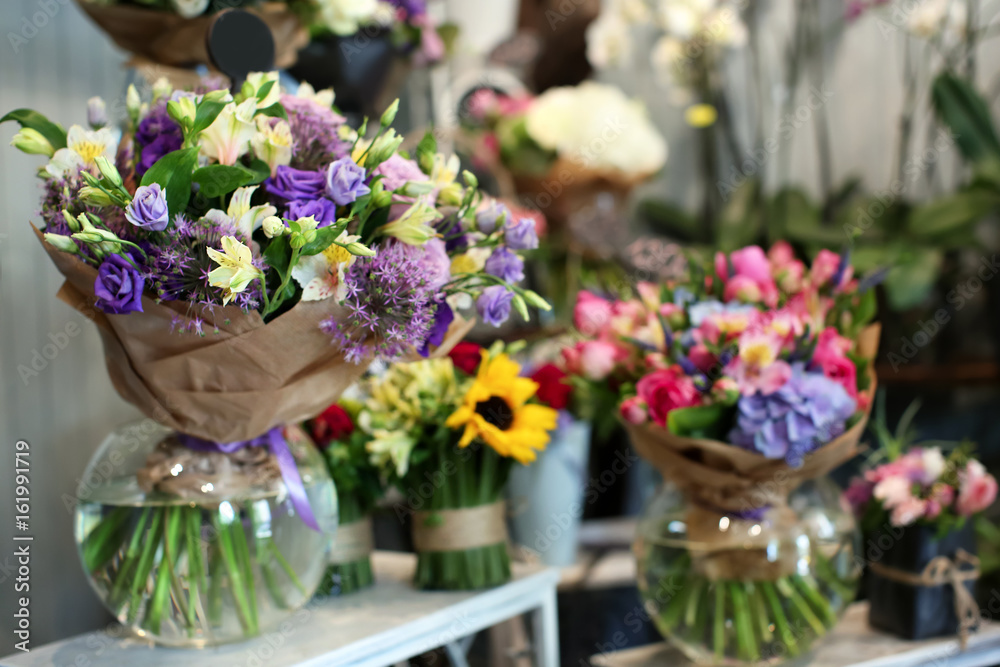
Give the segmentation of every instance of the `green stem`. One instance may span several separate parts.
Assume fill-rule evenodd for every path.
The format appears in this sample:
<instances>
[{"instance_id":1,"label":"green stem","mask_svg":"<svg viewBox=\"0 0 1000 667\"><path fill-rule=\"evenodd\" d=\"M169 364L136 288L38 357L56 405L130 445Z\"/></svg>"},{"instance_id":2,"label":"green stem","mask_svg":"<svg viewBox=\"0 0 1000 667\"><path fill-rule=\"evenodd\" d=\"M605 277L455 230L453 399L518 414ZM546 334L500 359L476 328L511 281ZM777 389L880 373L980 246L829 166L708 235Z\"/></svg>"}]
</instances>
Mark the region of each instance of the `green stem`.
<instances>
[{"instance_id":1,"label":"green stem","mask_svg":"<svg viewBox=\"0 0 1000 667\"><path fill-rule=\"evenodd\" d=\"M109 598L109 604L115 611L115 616L119 613L124 602L124 595L127 589L126 584L129 580L129 576L137 564L139 555L139 549L146 525L149 519L151 508L147 506L143 509L129 542L122 564L118 571Z\"/></svg>"},{"instance_id":2,"label":"green stem","mask_svg":"<svg viewBox=\"0 0 1000 667\"><path fill-rule=\"evenodd\" d=\"M256 635L259 627L256 591L248 542L238 512L237 517L230 525L235 553L242 572L248 609L254 630Z\"/></svg>"},{"instance_id":3,"label":"green stem","mask_svg":"<svg viewBox=\"0 0 1000 667\"><path fill-rule=\"evenodd\" d=\"M217 627L221 625L222 613L222 598L223 560L221 544L222 538L216 524L216 535L210 546L210 551L207 610L208 619L210 626Z\"/></svg>"},{"instance_id":4,"label":"green stem","mask_svg":"<svg viewBox=\"0 0 1000 667\"><path fill-rule=\"evenodd\" d=\"M813 630L818 636L822 636L826 634L826 629L822 622L811 609L806 601L798 594L793 586L786 577L775 582L777 589L791 604L801 617Z\"/></svg>"},{"instance_id":5,"label":"green stem","mask_svg":"<svg viewBox=\"0 0 1000 667\"><path fill-rule=\"evenodd\" d=\"M169 507L163 510L165 517L163 531L163 553L158 567L152 596L148 602L146 616L143 625L152 632L158 634L161 627L164 609L169 600L169 595L172 578L173 563L171 555L176 553L179 533L180 519L178 508Z\"/></svg>"},{"instance_id":6,"label":"green stem","mask_svg":"<svg viewBox=\"0 0 1000 667\"><path fill-rule=\"evenodd\" d=\"M272 563L271 538L261 530L261 523L256 502L251 502L249 508L252 532L255 542L255 552L258 566L272 600L279 609L284 609L288 606L274 573Z\"/></svg>"},{"instance_id":7,"label":"green stem","mask_svg":"<svg viewBox=\"0 0 1000 667\"><path fill-rule=\"evenodd\" d=\"M811 577L807 578L797 574L791 576L791 580L805 598L819 614L826 627L832 628L837 622L837 618L832 609L829 602L821 594L816 583Z\"/></svg>"},{"instance_id":8,"label":"green stem","mask_svg":"<svg viewBox=\"0 0 1000 667\"><path fill-rule=\"evenodd\" d=\"M714 582L714 613L713 636L713 649L716 660L720 661L723 659L725 650L725 591L722 582Z\"/></svg>"},{"instance_id":9,"label":"green stem","mask_svg":"<svg viewBox=\"0 0 1000 667\"><path fill-rule=\"evenodd\" d=\"M218 534L219 550L221 554L221 559L224 565L230 581L230 587L234 600L238 617L246 635L251 636L257 634L245 595L246 587L241 569L231 535L230 524L223 523L223 517L219 513L214 517Z\"/></svg>"},{"instance_id":10,"label":"green stem","mask_svg":"<svg viewBox=\"0 0 1000 667\"><path fill-rule=\"evenodd\" d=\"M274 556L279 564L296 587L303 595L307 595L308 591L307 590L298 577L291 566L280 551L272 539L270 542L270 546Z\"/></svg>"},{"instance_id":11,"label":"green stem","mask_svg":"<svg viewBox=\"0 0 1000 667\"><path fill-rule=\"evenodd\" d=\"M703 597L708 586L705 580L700 578L696 580L694 589L692 593L689 597L684 619L685 624L688 628L692 628L696 625L698 608L704 604Z\"/></svg>"},{"instance_id":12,"label":"green stem","mask_svg":"<svg viewBox=\"0 0 1000 667\"><path fill-rule=\"evenodd\" d=\"M756 627L761 643L765 644L773 640L773 634L770 627L769 618L763 593L759 582L754 585L753 593L750 597L750 602L751 606L754 610L754 616L757 622Z\"/></svg>"},{"instance_id":13,"label":"green stem","mask_svg":"<svg viewBox=\"0 0 1000 667\"><path fill-rule=\"evenodd\" d=\"M115 554L121 546L125 536L131 512L131 508L123 507L117 507L101 520L95 528L85 538L82 551L84 563L88 573L93 573L108 562Z\"/></svg>"},{"instance_id":14,"label":"green stem","mask_svg":"<svg viewBox=\"0 0 1000 667\"><path fill-rule=\"evenodd\" d=\"M188 586L189 590L188 625L193 627L197 621L196 611L200 604L200 587L204 574L204 564L202 560L200 534L200 510L196 507L186 509L183 513L185 533L187 543L188 565Z\"/></svg>"},{"instance_id":15,"label":"green stem","mask_svg":"<svg viewBox=\"0 0 1000 667\"><path fill-rule=\"evenodd\" d=\"M142 593L146 588L148 578L153 567L153 560L162 538L161 526L163 522L164 511L161 507L153 510L152 519L148 530L134 578L130 581L130 605L127 618L129 623L135 623L139 615L142 601Z\"/></svg>"},{"instance_id":16,"label":"green stem","mask_svg":"<svg viewBox=\"0 0 1000 667\"><path fill-rule=\"evenodd\" d=\"M728 587L733 606L733 617L736 633L738 651L743 659L753 662L757 661L760 656L759 647L756 643L751 622L751 611L748 600L747 591L745 587L749 585L739 582L729 582Z\"/></svg>"},{"instance_id":17,"label":"green stem","mask_svg":"<svg viewBox=\"0 0 1000 667\"><path fill-rule=\"evenodd\" d=\"M777 629L779 638L786 648L789 655L793 656L798 655L798 646L794 635L791 630L789 623L782 609L781 604L772 582L761 581L759 585L770 608L773 620Z\"/></svg>"}]
</instances>

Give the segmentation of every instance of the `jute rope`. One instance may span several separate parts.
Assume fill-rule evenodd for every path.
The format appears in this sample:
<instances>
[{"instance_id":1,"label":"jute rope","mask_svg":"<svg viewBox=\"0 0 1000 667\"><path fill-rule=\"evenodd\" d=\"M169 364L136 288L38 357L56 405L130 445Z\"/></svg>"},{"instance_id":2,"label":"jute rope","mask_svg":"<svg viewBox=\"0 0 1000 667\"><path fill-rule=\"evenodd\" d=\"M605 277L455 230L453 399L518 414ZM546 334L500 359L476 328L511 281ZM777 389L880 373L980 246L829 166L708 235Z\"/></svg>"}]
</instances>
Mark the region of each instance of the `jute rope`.
<instances>
[{"instance_id":1,"label":"jute rope","mask_svg":"<svg viewBox=\"0 0 1000 667\"><path fill-rule=\"evenodd\" d=\"M333 542L330 563L338 565L349 563L368 557L373 552L373 543L372 522L370 517L365 517L357 521L339 525Z\"/></svg>"},{"instance_id":2,"label":"jute rope","mask_svg":"<svg viewBox=\"0 0 1000 667\"><path fill-rule=\"evenodd\" d=\"M414 512L413 521L413 536L415 548L419 552L459 551L480 547L490 546L507 542L506 513L506 504L503 500L490 504L467 508Z\"/></svg>"},{"instance_id":3,"label":"jute rope","mask_svg":"<svg viewBox=\"0 0 1000 667\"><path fill-rule=\"evenodd\" d=\"M951 584L953 591L955 611L959 621L958 633L962 651L966 649L969 633L978 627L980 618L978 606L972 594L964 584L978 579L980 575L979 558L959 548L953 560L944 555L933 558L919 574L890 567L877 562L872 562L868 565L874 573L881 577L911 586L934 587Z\"/></svg>"}]
</instances>

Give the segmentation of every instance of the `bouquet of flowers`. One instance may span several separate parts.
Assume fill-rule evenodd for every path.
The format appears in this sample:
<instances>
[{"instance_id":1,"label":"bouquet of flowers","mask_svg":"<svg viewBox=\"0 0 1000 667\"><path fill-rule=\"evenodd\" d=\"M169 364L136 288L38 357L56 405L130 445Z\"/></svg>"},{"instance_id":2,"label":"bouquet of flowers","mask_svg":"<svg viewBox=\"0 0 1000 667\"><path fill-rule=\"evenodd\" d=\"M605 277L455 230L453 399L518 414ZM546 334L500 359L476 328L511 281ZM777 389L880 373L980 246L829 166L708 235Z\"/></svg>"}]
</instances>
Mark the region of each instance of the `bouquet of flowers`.
<instances>
[{"instance_id":1,"label":"bouquet of flowers","mask_svg":"<svg viewBox=\"0 0 1000 667\"><path fill-rule=\"evenodd\" d=\"M475 589L503 584L510 576L503 489L514 461L528 465L545 446L556 423L557 411L534 402L538 384L519 375L521 368L496 346L490 350L455 348L455 356L393 365L384 375L363 383L368 397L358 417L358 425L372 437L368 447L373 462L382 467L405 494L412 512L414 544L419 555L414 584L421 589Z\"/></svg>"},{"instance_id":2,"label":"bouquet of flowers","mask_svg":"<svg viewBox=\"0 0 1000 667\"><path fill-rule=\"evenodd\" d=\"M316 443L323 452L329 472L336 486L339 521L336 537L332 545L329 565L319 589L320 594L346 594L373 585L374 579L370 557L373 547L371 513L385 491L379 469L371 463L367 446L372 437L356 427L356 420L362 405L343 397L339 403L332 405L307 424Z\"/></svg>"},{"instance_id":3,"label":"bouquet of flowers","mask_svg":"<svg viewBox=\"0 0 1000 667\"><path fill-rule=\"evenodd\" d=\"M283 426L312 417L334 402L363 372L365 360L445 350L469 328L457 311L474 307L486 321L498 326L514 307L527 317L527 305L544 301L510 283L520 279L518 248L529 244L534 224L509 219L483 229L476 212L484 203L470 174L462 181L429 139L422 142L412 160L399 151L402 140L390 127L396 106L387 111L370 139L346 126L330 106L333 93L301 88L297 97L278 90L276 73L256 73L234 95L226 90L174 91L161 82L151 103L143 103L133 87L128 93L129 124L121 141L106 123L99 100L91 101L89 129L75 124L67 131L35 111L20 109L2 117L22 125L12 144L50 159L39 172L45 186L41 211L44 248L66 279L59 297L96 321L117 391L151 418L178 433L160 443L142 468L113 479L142 487L125 500L119 491L103 504L118 508L87 523L87 572L100 573L109 590L123 587L134 595L128 609L111 603L115 615L158 636L164 608L182 617L174 626L187 636L225 638L209 617L186 614L201 603L191 585L201 559L188 560L188 570L148 569L152 564L177 562L175 551L151 552L138 570L127 567L147 528L153 544L162 526L177 528L170 503L203 501L209 515L231 527L249 510L230 499L247 488L278 495L283 511L298 515L314 530L319 527L309 506L309 480L297 473ZM240 626L245 634L258 633L245 531L234 530L221 550L247 556L245 572L230 585L239 589ZM171 605L163 575L178 574L173 599L190 597L195 605ZM471 252L490 254L481 265L462 260Z\"/></svg>"},{"instance_id":4,"label":"bouquet of flowers","mask_svg":"<svg viewBox=\"0 0 1000 667\"><path fill-rule=\"evenodd\" d=\"M809 268L793 257L790 246L780 242L767 253L755 246L716 256L712 270L690 261L688 281L638 285L639 298L614 302L583 292L574 315L583 339L564 353L567 363L592 379L618 388L621 415L635 448L680 490L686 512L673 522L656 515L642 525L636 545L644 594L660 609L656 620L662 632L686 649L707 642L708 652L688 651L700 658L757 660L779 642L793 654L824 633L853 595L849 573L841 570L854 561L841 543L828 554L817 536L805 534L793 549L789 540L807 524L790 505L789 494L854 455L875 387L870 368L878 330L865 329L875 313L874 292L855 279L847 257L823 250ZM818 568L816 576L800 577L791 553L805 545ZM678 574L685 579L680 594L664 594L665 586L677 587ZM798 636L789 629L799 623L805 628ZM762 630L777 626L777 635Z\"/></svg>"},{"instance_id":5,"label":"bouquet of flowers","mask_svg":"<svg viewBox=\"0 0 1000 667\"><path fill-rule=\"evenodd\" d=\"M428 13L425 0L312 0L314 34L320 35L328 33L344 37L351 36L363 30L391 30L393 43L401 51L413 55L417 65L431 64L440 60L445 56L445 44L440 35L434 21Z\"/></svg>"}]
</instances>

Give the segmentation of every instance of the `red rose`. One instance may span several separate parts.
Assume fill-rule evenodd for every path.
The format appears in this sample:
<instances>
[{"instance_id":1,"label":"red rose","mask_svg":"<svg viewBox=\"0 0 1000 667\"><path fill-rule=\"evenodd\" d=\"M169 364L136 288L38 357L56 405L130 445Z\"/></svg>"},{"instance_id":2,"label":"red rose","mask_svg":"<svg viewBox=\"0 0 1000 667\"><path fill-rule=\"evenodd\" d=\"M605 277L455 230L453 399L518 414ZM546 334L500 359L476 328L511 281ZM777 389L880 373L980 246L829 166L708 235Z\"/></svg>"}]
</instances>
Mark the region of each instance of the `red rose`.
<instances>
[{"instance_id":1,"label":"red rose","mask_svg":"<svg viewBox=\"0 0 1000 667\"><path fill-rule=\"evenodd\" d=\"M311 422L311 430L313 438L317 445L324 448L334 441L341 440L353 433L355 426L350 416L340 405L333 404Z\"/></svg>"},{"instance_id":2,"label":"red rose","mask_svg":"<svg viewBox=\"0 0 1000 667\"><path fill-rule=\"evenodd\" d=\"M567 374L557 366L551 363L541 366L530 376L539 386L536 395L541 402L556 410L561 410L567 407L572 393L572 386L566 382Z\"/></svg>"},{"instance_id":3,"label":"red rose","mask_svg":"<svg viewBox=\"0 0 1000 667\"><path fill-rule=\"evenodd\" d=\"M464 341L457 344L448 354L452 361L455 367L470 375L475 374L481 361L481 355L482 347L474 343Z\"/></svg>"},{"instance_id":4,"label":"red rose","mask_svg":"<svg viewBox=\"0 0 1000 667\"><path fill-rule=\"evenodd\" d=\"M645 376L638 382L636 387L638 396L647 404L650 418L658 425L665 426L669 412L675 409L695 406L701 404L701 396L691 378L685 375L680 367L676 365L668 369L656 371Z\"/></svg>"}]
</instances>

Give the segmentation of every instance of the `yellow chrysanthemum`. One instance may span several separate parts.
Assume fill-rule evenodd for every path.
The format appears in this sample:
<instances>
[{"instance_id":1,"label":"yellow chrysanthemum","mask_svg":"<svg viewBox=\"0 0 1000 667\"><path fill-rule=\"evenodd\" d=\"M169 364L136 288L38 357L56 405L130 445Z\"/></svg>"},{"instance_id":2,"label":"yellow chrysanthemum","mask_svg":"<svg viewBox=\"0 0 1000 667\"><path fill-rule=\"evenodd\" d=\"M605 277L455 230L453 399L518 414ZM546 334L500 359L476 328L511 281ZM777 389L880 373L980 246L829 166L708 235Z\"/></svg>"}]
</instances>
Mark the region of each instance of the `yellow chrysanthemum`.
<instances>
[{"instance_id":1,"label":"yellow chrysanthemum","mask_svg":"<svg viewBox=\"0 0 1000 667\"><path fill-rule=\"evenodd\" d=\"M483 351L483 359L476 378L466 394L463 403L446 421L446 426L455 429L465 427L458 446L466 448L477 436L502 456L514 458L523 464L535 461L537 451L542 451L550 440L550 432L556 428L557 412L549 407L527 403L536 393L538 386L536 382L519 376L520 366L503 353L491 358L487 352Z\"/></svg>"}]
</instances>

